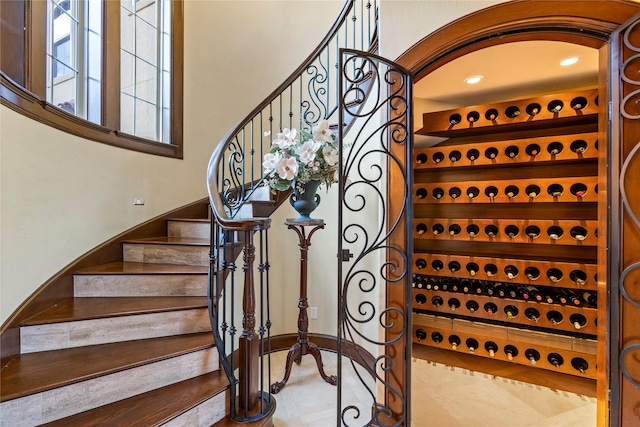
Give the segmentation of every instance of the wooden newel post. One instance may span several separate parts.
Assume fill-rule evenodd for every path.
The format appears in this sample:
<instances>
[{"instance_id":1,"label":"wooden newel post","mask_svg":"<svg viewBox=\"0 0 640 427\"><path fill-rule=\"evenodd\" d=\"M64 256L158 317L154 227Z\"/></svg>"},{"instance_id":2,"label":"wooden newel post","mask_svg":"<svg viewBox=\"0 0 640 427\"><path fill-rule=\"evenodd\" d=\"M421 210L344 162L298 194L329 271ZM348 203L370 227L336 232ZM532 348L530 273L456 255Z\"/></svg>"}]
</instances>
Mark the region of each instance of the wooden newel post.
<instances>
[{"instance_id":1,"label":"wooden newel post","mask_svg":"<svg viewBox=\"0 0 640 427\"><path fill-rule=\"evenodd\" d=\"M245 231L245 243L243 251L244 288L243 297L243 330L239 340L239 407L246 415L253 410L259 401L259 390L258 386L260 373L259 368L259 337L255 332L255 293L253 264L255 259L255 248L253 244L253 231Z\"/></svg>"}]
</instances>

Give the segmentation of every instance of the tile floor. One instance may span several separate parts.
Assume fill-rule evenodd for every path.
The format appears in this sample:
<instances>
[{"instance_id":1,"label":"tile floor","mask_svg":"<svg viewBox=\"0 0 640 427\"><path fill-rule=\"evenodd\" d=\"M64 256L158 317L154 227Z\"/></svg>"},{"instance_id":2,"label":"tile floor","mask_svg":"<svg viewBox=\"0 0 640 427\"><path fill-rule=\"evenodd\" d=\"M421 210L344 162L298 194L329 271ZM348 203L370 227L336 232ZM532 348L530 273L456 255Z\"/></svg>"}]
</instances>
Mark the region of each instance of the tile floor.
<instances>
[{"instance_id":1,"label":"tile floor","mask_svg":"<svg viewBox=\"0 0 640 427\"><path fill-rule=\"evenodd\" d=\"M489 427L593 427L596 423L596 400L590 392L581 394L529 383L416 358L412 364L412 426L417 427ZM336 425L336 388L324 382L319 375L313 357L309 355L303 357L301 365L294 365L287 385L276 395L277 407L274 419L274 427L331 427ZM371 397L361 384L346 360L343 364L343 401L357 405L367 414L367 408L371 403ZM287 351L272 353L272 378L274 382L282 379ZM337 358L334 353L322 351L323 361L327 375L335 374ZM364 423L353 422L348 425L360 426Z\"/></svg>"}]
</instances>

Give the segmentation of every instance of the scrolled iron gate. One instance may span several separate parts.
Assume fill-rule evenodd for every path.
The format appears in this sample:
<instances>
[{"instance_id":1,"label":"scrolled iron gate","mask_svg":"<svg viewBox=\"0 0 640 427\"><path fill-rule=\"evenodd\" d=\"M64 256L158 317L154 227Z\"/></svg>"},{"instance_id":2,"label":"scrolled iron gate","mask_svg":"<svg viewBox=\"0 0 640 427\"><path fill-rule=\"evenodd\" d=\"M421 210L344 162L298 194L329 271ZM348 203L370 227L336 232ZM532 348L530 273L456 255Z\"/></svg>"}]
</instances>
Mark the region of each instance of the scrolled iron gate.
<instances>
[{"instance_id":1,"label":"scrolled iron gate","mask_svg":"<svg viewBox=\"0 0 640 427\"><path fill-rule=\"evenodd\" d=\"M340 53L340 107L339 111L341 163L339 182L340 195L338 226L338 282L339 286L337 426L410 426L411 298L411 217L412 172L411 165L411 76L405 69L376 55L343 48ZM343 383L343 372L351 369L359 380L356 385ZM357 401L354 396L367 397Z\"/></svg>"}]
</instances>

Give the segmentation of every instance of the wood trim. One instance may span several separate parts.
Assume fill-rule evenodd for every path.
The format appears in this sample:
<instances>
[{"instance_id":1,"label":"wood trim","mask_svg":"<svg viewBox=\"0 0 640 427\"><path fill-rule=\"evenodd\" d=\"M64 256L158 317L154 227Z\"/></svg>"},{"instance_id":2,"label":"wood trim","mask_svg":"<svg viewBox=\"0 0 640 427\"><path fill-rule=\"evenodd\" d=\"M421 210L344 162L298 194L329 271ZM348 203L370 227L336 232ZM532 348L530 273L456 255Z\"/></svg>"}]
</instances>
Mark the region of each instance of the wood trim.
<instances>
[{"instance_id":1,"label":"wood trim","mask_svg":"<svg viewBox=\"0 0 640 427\"><path fill-rule=\"evenodd\" d=\"M51 306L67 298L73 297L73 273L83 268L113 262L122 261L122 241L164 235L167 231L166 221L170 218L207 218L209 213L208 206L208 197L160 215L134 227L116 236L77 258L48 280L21 304L18 308L5 322L0 329L0 354L3 365L20 352L19 326L21 322L46 308Z\"/></svg>"},{"instance_id":2,"label":"wood trim","mask_svg":"<svg viewBox=\"0 0 640 427\"><path fill-rule=\"evenodd\" d=\"M184 77L184 18L183 1L174 0L172 3L172 32L171 36L172 44L171 49L172 55L171 72L172 76L171 87L171 143L177 147L175 157L183 159L183 111L184 103L183 99Z\"/></svg>"},{"instance_id":3,"label":"wood trim","mask_svg":"<svg viewBox=\"0 0 640 427\"><path fill-rule=\"evenodd\" d=\"M46 99L46 78L47 70L46 63L47 41L47 1L33 1L28 3L27 7L29 11L26 18L27 38L27 42L26 49L28 53L28 57L26 61L27 88L41 99Z\"/></svg>"},{"instance_id":4,"label":"wood trim","mask_svg":"<svg viewBox=\"0 0 640 427\"><path fill-rule=\"evenodd\" d=\"M102 57L102 78L101 92L102 100L101 119L104 126L109 129L120 129L120 118L121 114L120 109L120 48L121 43L120 34L120 2L107 1L103 3L103 27L102 48L104 53Z\"/></svg>"},{"instance_id":5,"label":"wood trim","mask_svg":"<svg viewBox=\"0 0 640 427\"><path fill-rule=\"evenodd\" d=\"M0 6L0 69L4 70L9 76L24 86L25 82L24 69L25 71L26 49L25 25L26 9L26 3L14 1L1 1Z\"/></svg>"}]
</instances>

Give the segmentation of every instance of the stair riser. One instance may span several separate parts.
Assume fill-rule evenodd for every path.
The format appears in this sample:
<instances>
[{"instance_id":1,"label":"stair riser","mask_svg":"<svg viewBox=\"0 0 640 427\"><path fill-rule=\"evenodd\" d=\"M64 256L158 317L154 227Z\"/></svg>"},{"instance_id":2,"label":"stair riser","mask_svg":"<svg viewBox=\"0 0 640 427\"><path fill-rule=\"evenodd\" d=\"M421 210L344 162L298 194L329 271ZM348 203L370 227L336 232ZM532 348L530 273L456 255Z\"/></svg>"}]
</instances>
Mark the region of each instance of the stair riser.
<instances>
[{"instance_id":1,"label":"stair riser","mask_svg":"<svg viewBox=\"0 0 640 427\"><path fill-rule=\"evenodd\" d=\"M0 427L14 427L31 426L52 421L139 394L219 369L218 354L214 347L180 356L73 384L0 404Z\"/></svg>"},{"instance_id":2,"label":"stair riser","mask_svg":"<svg viewBox=\"0 0 640 427\"><path fill-rule=\"evenodd\" d=\"M214 397L189 410L177 417L162 425L166 427L209 427L211 426L220 420L226 415L227 399L228 392L224 392Z\"/></svg>"},{"instance_id":3,"label":"stair riser","mask_svg":"<svg viewBox=\"0 0 640 427\"><path fill-rule=\"evenodd\" d=\"M125 262L138 262L162 264L192 265L197 266L209 266L209 246L203 246L166 245L158 244L139 244L125 243L123 246L123 257Z\"/></svg>"},{"instance_id":4,"label":"stair riser","mask_svg":"<svg viewBox=\"0 0 640 427\"><path fill-rule=\"evenodd\" d=\"M197 274L145 275L117 275L78 275L74 277L74 297L124 297L167 296L206 296L207 274Z\"/></svg>"},{"instance_id":5,"label":"stair riser","mask_svg":"<svg viewBox=\"0 0 640 427\"><path fill-rule=\"evenodd\" d=\"M211 227L209 223L173 220L169 220L168 223L168 237L197 238L210 239Z\"/></svg>"},{"instance_id":6,"label":"stair riser","mask_svg":"<svg viewBox=\"0 0 640 427\"><path fill-rule=\"evenodd\" d=\"M95 319L21 327L21 353L27 353L99 344L200 332L211 331L207 308L196 309Z\"/></svg>"}]
</instances>

